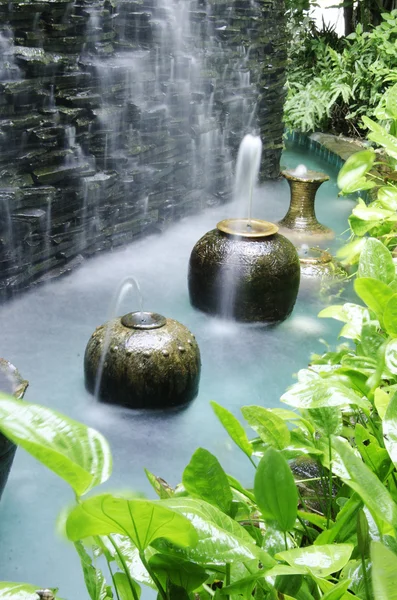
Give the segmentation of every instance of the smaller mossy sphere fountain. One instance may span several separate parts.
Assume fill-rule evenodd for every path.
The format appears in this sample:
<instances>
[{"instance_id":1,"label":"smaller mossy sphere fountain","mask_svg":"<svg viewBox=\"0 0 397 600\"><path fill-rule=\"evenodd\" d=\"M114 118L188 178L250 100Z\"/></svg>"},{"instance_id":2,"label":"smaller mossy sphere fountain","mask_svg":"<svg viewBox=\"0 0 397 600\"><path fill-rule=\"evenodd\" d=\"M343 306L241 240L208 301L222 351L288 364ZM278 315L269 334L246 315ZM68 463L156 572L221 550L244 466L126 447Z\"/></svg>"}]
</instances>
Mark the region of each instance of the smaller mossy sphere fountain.
<instances>
[{"instance_id":1,"label":"smaller mossy sphere fountain","mask_svg":"<svg viewBox=\"0 0 397 600\"><path fill-rule=\"evenodd\" d=\"M193 400L198 392L201 365L199 348L194 336L183 324L156 313L139 311L126 314L98 327L92 335L86 347L84 362L86 388L102 401L134 408L163 409L182 406Z\"/></svg>"},{"instance_id":2,"label":"smaller mossy sphere fountain","mask_svg":"<svg viewBox=\"0 0 397 600\"><path fill-rule=\"evenodd\" d=\"M258 174L261 154L261 143L260 138L249 135L243 139L239 152L236 173L236 197L249 201L249 217L225 220L217 224L216 228L208 232L195 244L190 257L188 279L189 292L192 305L205 312L245 322L255 322L274 323L282 321L291 313L295 303L299 287L300 271L299 257L293 244L285 237L279 234L277 225L261 220L251 219L252 190Z\"/></svg>"},{"instance_id":3,"label":"smaller mossy sphere fountain","mask_svg":"<svg viewBox=\"0 0 397 600\"><path fill-rule=\"evenodd\" d=\"M282 174L287 181L290 187L290 205L286 215L278 224L281 232L294 242L303 241L319 241L323 239L332 239L335 235L331 229L318 222L315 212L315 202L317 190L325 181L329 180L329 176L325 173L309 170L303 165L299 165L296 169L292 170L291 169L282 171Z\"/></svg>"}]
</instances>

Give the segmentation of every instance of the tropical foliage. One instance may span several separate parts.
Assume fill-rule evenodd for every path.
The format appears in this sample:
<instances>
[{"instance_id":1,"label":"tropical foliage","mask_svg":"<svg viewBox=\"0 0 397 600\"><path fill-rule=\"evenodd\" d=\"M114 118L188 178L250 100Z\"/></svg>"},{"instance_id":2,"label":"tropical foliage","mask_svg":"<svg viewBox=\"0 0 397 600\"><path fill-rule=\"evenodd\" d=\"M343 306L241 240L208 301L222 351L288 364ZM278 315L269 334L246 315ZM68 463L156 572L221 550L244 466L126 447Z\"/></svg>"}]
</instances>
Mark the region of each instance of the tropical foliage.
<instances>
[{"instance_id":1,"label":"tropical foliage","mask_svg":"<svg viewBox=\"0 0 397 600\"><path fill-rule=\"evenodd\" d=\"M391 253L378 239L367 238L360 260L354 287L361 304L349 303L327 308L319 315L343 321L341 335L348 340L334 351L312 357L310 367L299 372L297 382L280 398L286 407L268 408L250 405L242 407L242 417L254 436L249 436L240 421L224 407L212 402L215 414L252 469L252 486L247 488L224 471L217 458L206 449L198 448L183 472L181 484L174 489L156 475L146 473L158 497L157 501L102 492L84 499L85 492L110 476L111 452L100 434L47 409L2 396L0 430L35 456L72 486L78 501L64 519L65 536L74 543L80 558L89 596L93 600L139 600L142 585L154 588L162 600L239 598L243 600L289 598L300 600L340 599L387 600L395 598L397 577L397 281ZM7 582L0 585L0 598L32 598L32 586ZM97 561L108 565L109 583Z\"/></svg>"},{"instance_id":2,"label":"tropical foliage","mask_svg":"<svg viewBox=\"0 0 397 600\"><path fill-rule=\"evenodd\" d=\"M396 51L397 31L397 10L383 14L381 24L365 32L361 23L356 26L355 31L345 38L339 39L329 29L319 33L308 19L303 20L302 24L295 27L293 19L290 23L290 46L287 88L288 93L284 111L285 122L288 129L302 131L314 131L319 130L358 136L364 136L364 131L361 124L361 116L373 117L382 95L397 79L397 55Z\"/></svg>"}]
</instances>

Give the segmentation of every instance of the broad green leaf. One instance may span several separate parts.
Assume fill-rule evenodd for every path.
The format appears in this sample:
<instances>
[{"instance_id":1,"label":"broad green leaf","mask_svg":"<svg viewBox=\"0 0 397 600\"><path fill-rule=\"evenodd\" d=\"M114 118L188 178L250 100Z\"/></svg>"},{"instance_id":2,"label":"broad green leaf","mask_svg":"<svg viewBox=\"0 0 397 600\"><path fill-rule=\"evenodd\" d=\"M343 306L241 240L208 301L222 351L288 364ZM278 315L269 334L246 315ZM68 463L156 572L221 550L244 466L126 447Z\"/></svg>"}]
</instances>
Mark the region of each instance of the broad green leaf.
<instances>
[{"instance_id":1,"label":"broad green leaf","mask_svg":"<svg viewBox=\"0 0 397 600\"><path fill-rule=\"evenodd\" d=\"M356 217L366 222L382 221L391 219L394 220L395 216L394 211L381 208L377 207L372 204L368 206L364 204L359 204L352 209L352 214Z\"/></svg>"},{"instance_id":2,"label":"broad green leaf","mask_svg":"<svg viewBox=\"0 0 397 600\"><path fill-rule=\"evenodd\" d=\"M102 547L106 548L106 551L117 564L121 571L125 568L120 559L121 554L126 565L128 570L134 579L136 581L157 590L157 589L141 560L138 548L135 546L130 538L124 535L116 534L109 536L104 536L100 538ZM152 555L156 553L153 547L148 547L145 552L146 560L149 560ZM115 545L118 548L116 553Z\"/></svg>"},{"instance_id":3,"label":"broad green leaf","mask_svg":"<svg viewBox=\"0 0 397 600\"><path fill-rule=\"evenodd\" d=\"M388 301L384 309L383 319L386 330L388 334L393 336L397 336L397 294L393 294Z\"/></svg>"},{"instance_id":4,"label":"broad green leaf","mask_svg":"<svg viewBox=\"0 0 397 600\"><path fill-rule=\"evenodd\" d=\"M339 600L343 598L346 600L350 599L352 600L356 597L352 594L348 593L348 589L350 585L351 581L350 579L343 580L336 584L334 584L329 581L325 579L315 577L315 580L319 587L323 593L321 600Z\"/></svg>"},{"instance_id":5,"label":"broad green leaf","mask_svg":"<svg viewBox=\"0 0 397 600\"><path fill-rule=\"evenodd\" d=\"M343 190L362 178L372 167L375 160L375 152L371 149L361 151L354 154L348 158L340 170L337 179L337 183L340 189Z\"/></svg>"},{"instance_id":6,"label":"broad green leaf","mask_svg":"<svg viewBox=\"0 0 397 600\"><path fill-rule=\"evenodd\" d=\"M243 596L243 598L250 598L255 587L259 579L264 577L263 571L259 571L255 574L253 574L238 580L228 585L221 588L220 592L222 596L227 595L234 595Z\"/></svg>"},{"instance_id":7,"label":"broad green leaf","mask_svg":"<svg viewBox=\"0 0 397 600\"><path fill-rule=\"evenodd\" d=\"M326 577L342 569L347 563L354 548L353 544L331 544L320 546L311 546L303 548L296 548L278 553L275 558L287 562L290 566L305 568L310 573L317 577Z\"/></svg>"},{"instance_id":8,"label":"broad green leaf","mask_svg":"<svg viewBox=\"0 0 397 600\"><path fill-rule=\"evenodd\" d=\"M0 582L0 600L38 600L38 595L36 594L36 590L40 589L40 586L35 586L30 584L10 582ZM54 594L55 600L60 600L59 596Z\"/></svg>"},{"instance_id":9,"label":"broad green leaf","mask_svg":"<svg viewBox=\"0 0 397 600\"><path fill-rule=\"evenodd\" d=\"M116 572L113 577L114 582L116 587L119 600L135 600L141 596L141 588L133 579L128 577L125 573L120 572ZM133 588L134 592L130 589Z\"/></svg>"},{"instance_id":10,"label":"broad green leaf","mask_svg":"<svg viewBox=\"0 0 397 600\"><path fill-rule=\"evenodd\" d=\"M365 238L358 238L344 245L338 250L336 255L342 262L342 264L348 265L352 264L356 264L360 255L361 251L364 246L365 242ZM351 227L351 218L362 223L362 221L357 219L354 216L349 218L349 223ZM368 231L366 229L362 235L363 235ZM357 235L361 235L357 232L353 232Z\"/></svg>"},{"instance_id":11,"label":"broad green leaf","mask_svg":"<svg viewBox=\"0 0 397 600\"><path fill-rule=\"evenodd\" d=\"M383 321L383 316L386 305L389 300L393 295L393 291L385 283L373 278L359 278L354 281L354 288L357 294L375 314L378 319L382 324Z\"/></svg>"},{"instance_id":12,"label":"broad green leaf","mask_svg":"<svg viewBox=\"0 0 397 600\"><path fill-rule=\"evenodd\" d=\"M393 85L393 86L387 89L387 93L383 94L386 101L386 109L389 116L394 119L397 119L397 85ZM389 16L388 14L388 18L390 18Z\"/></svg>"},{"instance_id":13,"label":"broad green leaf","mask_svg":"<svg viewBox=\"0 0 397 600\"><path fill-rule=\"evenodd\" d=\"M196 546L180 550L173 550L173 553L193 562L214 564L218 565L228 563L243 562L260 557L261 562L267 569L275 563L264 551L257 547L248 532L235 521L214 506L203 501L185 497L179 498L173 498L162 501L163 505L179 513L191 521L194 526L198 536L198 542ZM171 554L170 548L165 552L161 545L160 551Z\"/></svg>"},{"instance_id":14,"label":"broad green leaf","mask_svg":"<svg viewBox=\"0 0 397 600\"><path fill-rule=\"evenodd\" d=\"M82 543L78 541L75 543L75 547L79 555L86 587L90 597L93 600L112 600L112 594L109 595L109 590L104 577L100 569L95 568L92 563L92 559L86 551Z\"/></svg>"},{"instance_id":15,"label":"broad green leaf","mask_svg":"<svg viewBox=\"0 0 397 600\"><path fill-rule=\"evenodd\" d=\"M318 378L305 384L295 384L281 396L281 401L299 409L308 409L326 407L334 407L352 405L359 406L365 410L370 408L370 403L363 397L356 393L356 392L339 381L331 378L324 378L318 377Z\"/></svg>"},{"instance_id":16,"label":"broad green leaf","mask_svg":"<svg viewBox=\"0 0 397 600\"><path fill-rule=\"evenodd\" d=\"M280 594L294 598L295 598L302 584L303 580L303 574L297 574L293 575L277 575L274 585L277 590L279 598Z\"/></svg>"},{"instance_id":17,"label":"broad green leaf","mask_svg":"<svg viewBox=\"0 0 397 600\"><path fill-rule=\"evenodd\" d=\"M129 500L115 497L109 494L92 497L82 502L71 511L66 522L66 532L69 539L75 541L91 536L106 535L117 533L129 536L140 551L144 550L158 538L163 537L176 545L183 546L195 545L197 541L197 535L194 528L188 520L176 512L165 507L165 500L161 503L144 500Z\"/></svg>"},{"instance_id":18,"label":"broad green leaf","mask_svg":"<svg viewBox=\"0 0 397 600\"><path fill-rule=\"evenodd\" d=\"M397 556L380 542L374 541L371 545L372 573L372 581L375 600L397 600Z\"/></svg>"},{"instance_id":19,"label":"broad green leaf","mask_svg":"<svg viewBox=\"0 0 397 600\"><path fill-rule=\"evenodd\" d=\"M240 449L249 457L252 455L253 450L243 427L234 415L229 411L220 405L213 401L212 400L211 405L216 415L231 438Z\"/></svg>"},{"instance_id":20,"label":"broad green leaf","mask_svg":"<svg viewBox=\"0 0 397 600\"><path fill-rule=\"evenodd\" d=\"M229 515L233 497L227 477L217 458L208 451L202 448L198 448L195 452L183 473L182 482L188 493L204 500L216 506Z\"/></svg>"},{"instance_id":21,"label":"broad green leaf","mask_svg":"<svg viewBox=\"0 0 397 600\"><path fill-rule=\"evenodd\" d=\"M330 544L336 541L342 543L350 539L355 532L356 526L356 516L362 505L362 501L357 494L353 494L351 498L349 498L337 515L335 523L332 527L325 530L318 536L314 543L316 545Z\"/></svg>"},{"instance_id":22,"label":"broad green leaf","mask_svg":"<svg viewBox=\"0 0 397 600\"><path fill-rule=\"evenodd\" d=\"M360 257L357 277L366 277L375 279L381 281L386 284L390 283L395 277L395 266L390 251L386 248L382 242L374 238L368 238L362 251Z\"/></svg>"},{"instance_id":23,"label":"broad green leaf","mask_svg":"<svg viewBox=\"0 0 397 600\"><path fill-rule=\"evenodd\" d=\"M156 553L149 561L149 565L164 586L164 588L168 578L174 585L182 587L189 593L197 589L201 584L207 580L209 576L205 569L199 565L192 562L182 560L178 557Z\"/></svg>"},{"instance_id":24,"label":"broad green leaf","mask_svg":"<svg viewBox=\"0 0 397 600\"><path fill-rule=\"evenodd\" d=\"M103 436L95 430L43 406L27 403L0 392L0 431L8 438L21 447L67 482L79 497L109 478L112 468L112 462L111 453L107 442Z\"/></svg>"},{"instance_id":25,"label":"broad green leaf","mask_svg":"<svg viewBox=\"0 0 397 600\"><path fill-rule=\"evenodd\" d=\"M370 180L364 176L357 179L344 187L342 191L343 195L349 195L354 193L360 191L368 190L373 188L377 185L375 182Z\"/></svg>"},{"instance_id":26,"label":"broad green leaf","mask_svg":"<svg viewBox=\"0 0 397 600\"><path fill-rule=\"evenodd\" d=\"M170 581L167 582L166 596L168 600L190 600L190 597L186 590L183 588L174 584ZM216 595L216 591L214 597L215 598L217 594Z\"/></svg>"},{"instance_id":27,"label":"broad green leaf","mask_svg":"<svg viewBox=\"0 0 397 600\"><path fill-rule=\"evenodd\" d=\"M397 339L395 338L389 341L386 345L385 352L385 360L386 366L389 370L393 374L397 375Z\"/></svg>"},{"instance_id":28,"label":"broad green leaf","mask_svg":"<svg viewBox=\"0 0 397 600\"><path fill-rule=\"evenodd\" d=\"M357 423L354 432L356 445L364 461L382 482L388 474L391 465L389 456L385 448L379 446L378 440L370 433L368 429Z\"/></svg>"},{"instance_id":29,"label":"broad green leaf","mask_svg":"<svg viewBox=\"0 0 397 600\"><path fill-rule=\"evenodd\" d=\"M378 189L377 200L381 203L383 207L387 209L397 211L397 187L390 185L387 186L383 186Z\"/></svg>"},{"instance_id":30,"label":"broad green leaf","mask_svg":"<svg viewBox=\"0 0 397 600\"><path fill-rule=\"evenodd\" d=\"M381 419L383 420L388 406L390 401L390 395L381 388L376 388L374 395L374 403L377 411Z\"/></svg>"},{"instance_id":31,"label":"broad green leaf","mask_svg":"<svg viewBox=\"0 0 397 600\"><path fill-rule=\"evenodd\" d=\"M397 466L397 392L391 398L385 413L382 424L384 441L386 449L394 465Z\"/></svg>"},{"instance_id":32,"label":"broad green leaf","mask_svg":"<svg viewBox=\"0 0 397 600\"><path fill-rule=\"evenodd\" d=\"M369 314L366 308L356 304L350 303L346 303L343 305L333 305L322 310L318 315L321 318L331 318L346 323L346 325L342 330L340 335L349 339L359 339L361 334L362 327L365 322L369 321Z\"/></svg>"},{"instance_id":33,"label":"broad green leaf","mask_svg":"<svg viewBox=\"0 0 397 600\"><path fill-rule=\"evenodd\" d=\"M378 326L372 323L368 323L363 325L361 332L361 347L363 352L367 357L371 358L377 362L378 356L378 350L385 340L384 336L379 332Z\"/></svg>"},{"instance_id":34,"label":"broad green leaf","mask_svg":"<svg viewBox=\"0 0 397 600\"><path fill-rule=\"evenodd\" d=\"M359 598L367 600L367 595L363 574L363 565L361 560L350 560L344 568L339 576L340 580L350 580L350 584L349 588L354 595L353 598ZM370 565L366 560L365 565L367 575L371 580L371 572ZM369 599L368 600L374 600L371 592Z\"/></svg>"},{"instance_id":35,"label":"broad green leaf","mask_svg":"<svg viewBox=\"0 0 397 600\"><path fill-rule=\"evenodd\" d=\"M368 139L375 142L386 149L387 153L392 157L397 159L397 139L392 135L387 132L385 128L376 123L369 118L364 115L362 119L364 123L372 132L368 134Z\"/></svg>"},{"instance_id":36,"label":"broad green leaf","mask_svg":"<svg viewBox=\"0 0 397 600\"><path fill-rule=\"evenodd\" d=\"M267 444L281 450L290 443L290 432L285 422L278 416L272 412L260 406L245 406L241 408L242 415L248 423L258 434L263 441Z\"/></svg>"},{"instance_id":37,"label":"broad green leaf","mask_svg":"<svg viewBox=\"0 0 397 600\"><path fill-rule=\"evenodd\" d=\"M364 220L352 214L348 217L348 222L351 230L355 236L359 236L360 239L354 241L348 244L337 252L337 256L345 256L348 251L350 251L343 264L355 264L359 258L361 250L365 242L365 238L361 238L367 233L379 226L379 218L371 220L368 219Z\"/></svg>"},{"instance_id":38,"label":"broad green leaf","mask_svg":"<svg viewBox=\"0 0 397 600\"><path fill-rule=\"evenodd\" d=\"M297 516L298 494L294 477L286 460L281 453L272 447L269 447L259 463L255 474L254 491L257 503L265 519L277 521L278 528L285 532L290 531L294 527Z\"/></svg>"},{"instance_id":39,"label":"broad green leaf","mask_svg":"<svg viewBox=\"0 0 397 600\"><path fill-rule=\"evenodd\" d=\"M339 477L350 487L358 493L376 521L379 528L383 526L383 522L391 524L393 527L397 527L397 507L385 486L381 483L376 475L358 458L349 445L334 437L332 442L333 450L333 455L332 470Z\"/></svg>"},{"instance_id":40,"label":"broad green leaf","mask_svg":"<svg viewBox=\"0 0 397 600\"><path fill-rule=\"evenodd\" d=\"M308 414L316 429L327 436L340 433L342 426L342 415L339 407L323 407L316 409L309 409Z\"/></svg>"}]
</instances>

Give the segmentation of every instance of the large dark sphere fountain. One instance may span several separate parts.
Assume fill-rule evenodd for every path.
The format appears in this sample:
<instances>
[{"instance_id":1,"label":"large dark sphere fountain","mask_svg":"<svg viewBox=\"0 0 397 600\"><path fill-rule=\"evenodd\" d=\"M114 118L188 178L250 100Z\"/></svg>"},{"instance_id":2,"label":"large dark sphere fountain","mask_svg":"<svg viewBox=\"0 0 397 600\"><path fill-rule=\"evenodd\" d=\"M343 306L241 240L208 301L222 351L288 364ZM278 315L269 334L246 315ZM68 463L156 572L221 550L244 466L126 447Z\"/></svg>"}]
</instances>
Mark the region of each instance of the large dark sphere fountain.
<instances>
[{"instance_id":1,"label":"large dark sphere fountain","mask_svg":"<svg viewBox=\"0 0 397 600\"><path fill-rule=\"evenodd\" d=\"M205 234L195 245L190 257L188 279L189 294L192 305L205 312L216 315L233 318L238 321L249 322L278 323L288 317L293 309L299 289L300 273L299 257L293 244L285 237L278 233L278 227L272 223L255 219L230 219L218 223L216 228Z\"/></svg>"},{"instance_id":2,"label":"large dark sphere fountain","mask_svg":"<svg viewBox=\"0 0 397 600\"><path fill-rule=\"evenodd\" d=\"M182 406L193 400L198 392L201 365L199 348L194 336L187 328L177 321L166 318L158 314L138 311L112 320L96 329L87 344L84 361L85 381L88 391L97 394L100 400L133 408L143 408L158 409Z\"/></svg>"}]
</instances>

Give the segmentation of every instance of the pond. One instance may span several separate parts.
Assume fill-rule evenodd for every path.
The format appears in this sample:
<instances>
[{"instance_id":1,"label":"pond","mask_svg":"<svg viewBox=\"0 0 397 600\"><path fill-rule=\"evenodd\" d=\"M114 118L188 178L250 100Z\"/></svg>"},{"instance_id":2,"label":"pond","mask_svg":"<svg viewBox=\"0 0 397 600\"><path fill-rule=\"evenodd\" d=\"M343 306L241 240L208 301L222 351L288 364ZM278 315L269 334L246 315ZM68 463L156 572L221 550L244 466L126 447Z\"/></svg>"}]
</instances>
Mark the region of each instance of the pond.
<instances>
[{"instance_id":1,"label":"pond","mask_svg":"<svg viewBox=\"0 0 397 600\"><path fill-rule=\"evenodd\" d=\"M47 405L100 430L108 438L114 457L114 473L105 488L115 490L133 490L155 498L144 472L144 467L174 485L180 482L183 470L195 449L201 445L216 454L225 470L247 484L252 480L252 468L246 458L232 443L212 412L210 401L215 400L238 416L240 406L254 404L270 407L278 404L280 396L293 381L293 373L306 366L312 352L321 352L324 348L321 339L335 343L340 323L315 318L326 302L324 294L301 291L291 317L276 327L258 327L219 320L197 311L190 306L187 289L187 269L190 253L196 241L221 219L238 216L230 203L182 220L160 235L153 235L114 252L95 257L70 276L37 288L0 307L1 333L1 354L15 364L30 384L26 396L27 400ZM155 311L180 321L195 334L201 350L202 370L199 395L187 409L174 412L131 411L97 403L83 386L83 357L86 344L93 330L109 318L109 305L120 282L129 275L139 280L144 299L144 310ZM19 449L0 507L0 580L29 582L42 587L60 587L60 596L71 599L88 598L81 575L79 561L73 548L55 532L55 522L62 508L74 501L69 487ZM336 169L299 148L284 151L282 164L290 169L303 162L308 168L325 171L332 177L317 192L317 215L319 220L342 235L354 201L337 197ZM274 221L283 217L289 204L289 190L287 182L283 180L264 184L255 191L253 217ZM132 294L125 298L120 314L139 309L137 298ZM337 236L330 249L341 244L341 238Z\"/></svg>"}]
</instances>

